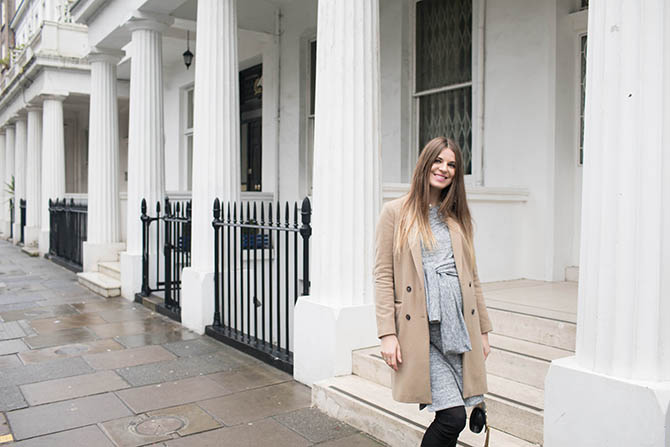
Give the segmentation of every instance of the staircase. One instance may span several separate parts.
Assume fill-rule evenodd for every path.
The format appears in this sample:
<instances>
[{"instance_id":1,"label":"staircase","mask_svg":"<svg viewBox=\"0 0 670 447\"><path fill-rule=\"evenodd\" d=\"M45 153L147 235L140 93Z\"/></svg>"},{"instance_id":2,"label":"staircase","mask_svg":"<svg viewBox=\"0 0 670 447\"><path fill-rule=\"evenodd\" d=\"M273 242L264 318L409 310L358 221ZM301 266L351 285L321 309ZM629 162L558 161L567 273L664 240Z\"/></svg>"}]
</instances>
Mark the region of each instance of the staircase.
<instances>
[{"instance_id":1,"label":"staircase","mask_svg":"<svg viewBox=\"0 0 670 447\"><path fill-rule=\"evenodd\" d=\"M550 302L551 294L563 294L555 299L565 304L565 283L521 282L518 289L521 299L509 299L516 290L508 283L497 296L496 290L486 292L489 314L496 332L488 334L492 350L486 363L489 393L485 396L491 433L490 445L497 447L525 447L541 445L543 440L544 380L552 360L573 355L575 342L576 324L570 313L557 310L548 305L533 307L533 303ZM329 379L314 384L312 390L312 403L331 416L340 419L394 447L418 446L426 428L432 421L434 414L418 410L418 405L394 402L391 396L391 371L379 354L379 346L353 351L353 374ZM475 447L483 446L485 437L483 433L475 435L466 427L459 439L459 445ZM561 286L547 289L545 284ZM576 285L573 298L576 304ZM565 320L555 317L564 314Z\"/></svg>"},{"instance_id":2,"label":"staircase","mask_svg":"<svg viewBox=\"0 0 670 447\"><path fill-rule=\"evenodd\" d=\"M98 271L82 272L77 274L79 283L94 292L104 297L111 297L120 296L121 292L120 269L120 261L98 262Z\"/></svg>"}]
</instances>

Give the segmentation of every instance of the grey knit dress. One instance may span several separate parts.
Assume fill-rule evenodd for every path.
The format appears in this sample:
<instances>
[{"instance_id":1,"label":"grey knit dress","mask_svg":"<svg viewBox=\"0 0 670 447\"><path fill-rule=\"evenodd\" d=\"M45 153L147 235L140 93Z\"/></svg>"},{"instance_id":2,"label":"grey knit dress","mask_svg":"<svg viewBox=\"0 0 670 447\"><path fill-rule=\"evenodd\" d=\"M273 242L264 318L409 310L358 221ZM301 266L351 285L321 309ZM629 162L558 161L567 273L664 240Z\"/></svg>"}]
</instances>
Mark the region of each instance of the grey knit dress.
<instances>
[{"instance_id":1,"label":"grey knit dress","mask_svg":"<svg viewBox=\"0 0 670 447\"><path fill-rule=\"evenodd\" d=\"M462 394L463 382L462 353L472 350L463 315L463 301L448 227L444 221L439 217L437 207L431 207L429 213L430 226L436 242L432 250L428 249L422 245L422 253L429 324L430 346L429 354L432 404L419 406L433 412L457 406L473 406L483 401L483 395L473 396L464 399Z\"/></svg>"}]
</instances>

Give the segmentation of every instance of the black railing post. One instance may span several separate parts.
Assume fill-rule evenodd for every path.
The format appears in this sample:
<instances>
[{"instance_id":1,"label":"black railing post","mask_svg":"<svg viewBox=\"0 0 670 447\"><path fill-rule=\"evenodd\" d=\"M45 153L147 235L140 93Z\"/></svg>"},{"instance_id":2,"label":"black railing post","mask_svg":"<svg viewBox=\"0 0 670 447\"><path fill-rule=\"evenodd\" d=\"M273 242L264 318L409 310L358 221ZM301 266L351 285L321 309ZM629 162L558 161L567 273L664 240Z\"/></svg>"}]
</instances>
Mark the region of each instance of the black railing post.
<instances>
[{"instance_id":1,"label":"black railing post","mask_svg":"<svg viewBox=\"0 0 670 447\"><path fill-rule=\"evenodd\" d=\"M300 231L303 241L303 295L309 295L310 290L309 267L309 239L312 233L311 222L311 203L307 197L303 200L301 210L302 220L302 224Z\"/></svg>"},{"instance_id":2,"label":"black railing post","mask_svg":"<svg viewBox=\"0 0 670 447\"><path fill-rule=\"evenodd\" d=\"M221 212L219 199L215 198L213 206L213 219L212 224L214 231L214 318L213 325L217 327L221 325L221 315L219 301L220 293L219 282L220 284L219 271L220 252L219 249L219 229L217 224L220 220Z\"/></svg>"},{"instance_id":3,"label":"black railing post","mask_svg":"<svg viewBox=\"0 0 670 447\"><path fill-rule=\"evenodd\" d=\"M146 199L143 198L141 204L142 237L142 296L150 296L149 281L149 247L148 243L149 217L146 213L147 211L147 206Z\"/></svg>"},{"instance_id":4,"label":"black railing post","mask_svg":"<svg viewBox=\"0 0 670 447\"><path fill-rule=\"evenodd\" d=\"M171 269L172 265L171 258L171 227L170 229L171 222L169 218L172 214L171 209L171 205L167 197L165 200L165 207L164 211L165 215L164 224L164 277L165 283L164 298L165 304L168 309L172 309L174 305L172 294L172 280ZM160 222L158 222L156 226L160 226Z\"/></svg>"}]
</instances>

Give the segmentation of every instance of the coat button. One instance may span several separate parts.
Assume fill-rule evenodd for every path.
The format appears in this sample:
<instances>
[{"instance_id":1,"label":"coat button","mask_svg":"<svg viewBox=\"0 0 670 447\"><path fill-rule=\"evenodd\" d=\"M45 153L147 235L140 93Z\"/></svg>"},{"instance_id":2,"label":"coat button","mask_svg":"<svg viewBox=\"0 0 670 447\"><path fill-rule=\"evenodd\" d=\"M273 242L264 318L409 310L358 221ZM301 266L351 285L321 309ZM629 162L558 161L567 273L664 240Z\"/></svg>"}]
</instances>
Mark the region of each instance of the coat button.
<instances>
[{"instance_id":1,"label":"coat button","mask_svg":"<svg viewBox=\"0 0 670 447\"><path fill-rule=\"evenodd\" d=\"M472 287L472 282L469 282L469 287Z\"/></svg>"},{"instance_id":2,"label":"coat button","mask_svg":"<svg viewBox=\"0 0 670 447\"><path fill-rule=\"evenodd\" d=\"M412 290L411 286L407 286L406 290L408 291L406 292L411 292Z\"/></svg>"},{"instance_id":3,"label":"coat button","mask_svg":"<svg viewBox=\"0 0 670 447\"><path fill-rule=\"evenodd\" d=\"M475 309L472 309L471 314L474 315L475 313Z\"/></svg>"},{"instance_id":4,"label":"coat button","mask_svg":"<svg viewBox=\"0 0 670 447\"><path fill-rule=\"evenodd\" d=\"M410 320L411 318L409 314L406 314L406 320Z\"/></svg>"}]
</instances>

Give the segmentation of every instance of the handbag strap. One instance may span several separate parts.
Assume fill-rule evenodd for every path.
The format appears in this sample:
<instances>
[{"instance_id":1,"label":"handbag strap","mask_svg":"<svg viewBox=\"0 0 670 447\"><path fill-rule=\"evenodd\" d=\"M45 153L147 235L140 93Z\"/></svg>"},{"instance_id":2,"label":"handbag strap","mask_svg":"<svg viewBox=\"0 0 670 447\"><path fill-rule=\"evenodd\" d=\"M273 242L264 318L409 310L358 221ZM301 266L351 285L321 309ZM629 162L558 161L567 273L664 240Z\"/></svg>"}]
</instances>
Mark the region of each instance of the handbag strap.
<instances>
[{"instance_id":1,"label":"handbag strap","mask_svg":"<svg viewBox=\"0 0 670 447\"><path fill-rule=\"evenodd\" d=\"M490 429L487 424L485 427L486 432L486 436L485 440L484 447L489 447L490 431Z\"/></svg>"}]
</instances>

